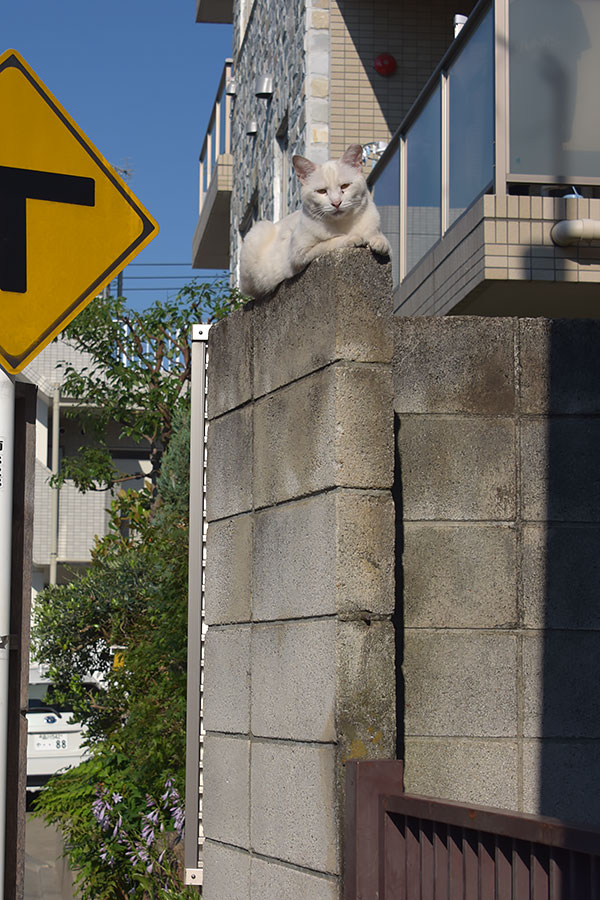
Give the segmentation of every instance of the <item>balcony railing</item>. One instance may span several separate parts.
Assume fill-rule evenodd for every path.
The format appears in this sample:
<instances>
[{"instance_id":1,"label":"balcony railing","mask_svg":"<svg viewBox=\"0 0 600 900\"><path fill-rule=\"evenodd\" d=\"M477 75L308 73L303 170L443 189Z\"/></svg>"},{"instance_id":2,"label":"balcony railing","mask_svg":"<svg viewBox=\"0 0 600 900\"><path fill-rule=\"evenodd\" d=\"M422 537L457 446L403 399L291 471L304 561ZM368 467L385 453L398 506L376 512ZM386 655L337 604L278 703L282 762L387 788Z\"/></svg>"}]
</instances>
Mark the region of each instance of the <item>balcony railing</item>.
<instances>
[{"instance_id":1,"label":"balcony railing","mask_svg":"<svg viewBox=\"0 0 600 900\"><path fill-rule=\"evenodd\" d=\"M231 153L231 96L226 93L227 84L231 80L232 60L227 58L220 80L215 101L200 154L200 181L199 214L202 213L205 198L211 183L219 156Z\"/></svg>"},{"instance_id":2,"label":"balcony railing","mask_svg":"<svg viewBox=\"0 0 600 900\"><path fill-rule=\"evenodd\" d=\"M459 216L494 182L494 37L492 4L488 2L478 6L391 141L385 153L374 168L369 179L373 189L373 195L382 217L382 226L392 246L394 284L398 284L442 236Z\"/></svg>"},{"instance_id":3,"label":"balcony railing","mask_svg":"<svg viewBox=\"0 0 600 900\"><path fill-rule=\"evenodd\" d=\"M600 181L600 131L590 123L596 122L596 62L600 48L600 29L588 3L550 4L543 0L480 0L369 176L375 200L381 212L383 228L393 247L394 282L398 285L474 202L485 192L532 196L566 194L576 185L586 198L598 196Z\"/></svg>"}]
</instances>

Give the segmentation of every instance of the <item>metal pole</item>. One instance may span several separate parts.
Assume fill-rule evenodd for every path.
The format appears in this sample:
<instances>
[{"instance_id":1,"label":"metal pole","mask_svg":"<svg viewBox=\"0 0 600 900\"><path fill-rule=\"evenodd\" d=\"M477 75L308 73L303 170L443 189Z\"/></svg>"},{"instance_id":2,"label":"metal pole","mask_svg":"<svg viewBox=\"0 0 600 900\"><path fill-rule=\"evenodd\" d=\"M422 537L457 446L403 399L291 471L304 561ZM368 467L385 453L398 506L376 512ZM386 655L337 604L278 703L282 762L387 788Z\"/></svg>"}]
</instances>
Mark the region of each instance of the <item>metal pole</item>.
<instances>
[{"instance_id":1,"label":"metal pole","mask_svg":"<svg viewBox=\"0 0 600 900\"><path fill-rule=\"evenodd\" d=\"M10 630L11 561L12 547L12 511L15 390L13 379L0 367L0 891L3 898L4 872L5 861L4 856L6 825L6 774L7 752L9 652Z\"/></svg>"},{"instance_id":2,"label":"metal pole","mask_svg":"<svg viewBox=\"0 0 600 900\"><path fill-rule=\"evenodd\" d=\"M201 822L202 766L202 742L203 738L202 707L204 605L204 555L206 510L205 503L206 403L206 377L207 345L209 325L194 325L192 333L192 372L191 395L190 462L189 571L188 602L188 637L187 686L185 844L184 853L185 883L201 886L203 872L200 854L203 838Z\"/></svg>"},{"instance_id":3,"label":"metal pole","mask_svg":"<svg viewBox=\"0 0 600 900\"><path fill-rule=\"evenodd\" d=\"M50 499L50 558L49 585L55 585L57 581L58 541L59 517L59 487L53 487ZM53 417L52 421L51 470L53 476L59 473L59 445L60 423L60 387L55 385L53 393Z\"/></svg>"}]
</instances>

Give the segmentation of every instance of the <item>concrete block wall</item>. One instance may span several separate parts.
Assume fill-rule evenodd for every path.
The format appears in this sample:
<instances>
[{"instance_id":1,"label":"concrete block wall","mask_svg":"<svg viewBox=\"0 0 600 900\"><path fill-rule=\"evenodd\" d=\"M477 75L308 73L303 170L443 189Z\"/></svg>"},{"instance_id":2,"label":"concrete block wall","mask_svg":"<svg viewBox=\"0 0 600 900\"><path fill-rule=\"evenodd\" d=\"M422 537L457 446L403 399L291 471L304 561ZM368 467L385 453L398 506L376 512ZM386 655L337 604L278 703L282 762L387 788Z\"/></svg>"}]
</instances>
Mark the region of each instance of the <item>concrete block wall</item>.
<instances>
[{"instance_id":1,"label":"concrete block wall","mask_svg":"<svg viewBox=\"0 0 600 900\"><path fill-rule=\"evenodd\" d=\"M263 301L251 303L211 329L209 344L206 618L204 805L205 900L276 900L308 897L329 900L340 897L344 761L349 758L387 758L395 756L395 637L391 618L395 607L394 568L393 446L391 288L390 268L364 249L328 254Z\"/></svg>"},{"instance_id":2,"label":"concrete block wall","mask_svg":"<svg viewBox=\"0 0 600 900\"><path fill-rule=\"evenodd\" d=\"M397 541L402 553L404 609L405 774L407 791L553 816L600 827L600 753L598 567L600 556L600 485L597 448L600 435L600 321L450 317L395 319L394 385L400 484L397 513L403 521Z\"/></svg>"}]
</instances>

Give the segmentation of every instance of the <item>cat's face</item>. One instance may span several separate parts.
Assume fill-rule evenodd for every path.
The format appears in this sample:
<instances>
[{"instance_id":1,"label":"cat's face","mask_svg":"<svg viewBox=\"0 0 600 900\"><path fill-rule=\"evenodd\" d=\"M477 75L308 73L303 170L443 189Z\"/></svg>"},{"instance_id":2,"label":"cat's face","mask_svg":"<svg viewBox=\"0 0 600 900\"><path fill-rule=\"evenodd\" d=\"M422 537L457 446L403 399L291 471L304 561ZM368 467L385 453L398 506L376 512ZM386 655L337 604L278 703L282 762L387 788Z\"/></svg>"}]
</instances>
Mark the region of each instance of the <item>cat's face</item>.
<instances>
[{"instance_id":1,"label":"cat's face","mask_svg":"<svg viewBox=\"0 0 600 900\"><path fill-rule=\"evenodd\" d=\"M315 219L340 219L363 207L367 193L367 186L361 171L360 158L362 148L358 145L352 145L340 160L332 160L322 165L316 165L302 157L294 157L294 166L302 184L302 200L305 211Z\"/></svg>"}]
</instances>

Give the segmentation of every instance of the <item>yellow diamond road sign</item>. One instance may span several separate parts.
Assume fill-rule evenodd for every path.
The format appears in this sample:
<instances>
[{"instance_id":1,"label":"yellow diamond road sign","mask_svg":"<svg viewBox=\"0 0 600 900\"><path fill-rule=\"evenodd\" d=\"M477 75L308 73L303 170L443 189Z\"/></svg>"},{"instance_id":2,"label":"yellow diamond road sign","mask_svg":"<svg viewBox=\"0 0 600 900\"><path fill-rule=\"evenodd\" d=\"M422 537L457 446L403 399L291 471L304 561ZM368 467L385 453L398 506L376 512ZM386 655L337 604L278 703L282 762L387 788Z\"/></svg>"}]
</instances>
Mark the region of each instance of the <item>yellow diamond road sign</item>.
<instances>
[{"instance_id":1,"label":"yellow diamond road sign","mask_svg":"<svg viewBox=\"0 0 600 900\"><path fill-rule=\"evenodd\" d=\"M10 372L19 372L95 297L158 232L157 224L109 164L17 52L9 49L0 56L0 363Z\"/></svg>"}]
</instances>

